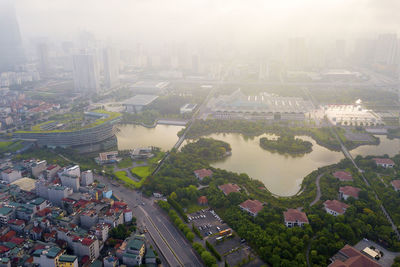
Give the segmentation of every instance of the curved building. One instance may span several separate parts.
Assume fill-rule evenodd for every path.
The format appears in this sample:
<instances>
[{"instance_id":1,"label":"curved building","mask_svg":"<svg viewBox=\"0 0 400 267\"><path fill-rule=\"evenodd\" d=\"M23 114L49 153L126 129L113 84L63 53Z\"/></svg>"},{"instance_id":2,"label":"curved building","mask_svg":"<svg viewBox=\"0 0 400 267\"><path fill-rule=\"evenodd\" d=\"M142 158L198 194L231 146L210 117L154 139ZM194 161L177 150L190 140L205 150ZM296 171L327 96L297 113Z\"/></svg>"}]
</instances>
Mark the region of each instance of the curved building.
<instances>
[{"instance_id":1,"label":"curved building","mask_svg":"<svg viewBox=\"0 0 400 267\"><path fill-rule=\"evenodd\" d=\"M38 130L28 131L18 131L13 134L14 138L37 142L38 146L59 147L71 147L91 145L113 138L115 134L114 124L120 120L120 115L111 114L108 118L99 121L90 127L74 130L47 130L42 131Z\"/></svg>"}]
</instances>

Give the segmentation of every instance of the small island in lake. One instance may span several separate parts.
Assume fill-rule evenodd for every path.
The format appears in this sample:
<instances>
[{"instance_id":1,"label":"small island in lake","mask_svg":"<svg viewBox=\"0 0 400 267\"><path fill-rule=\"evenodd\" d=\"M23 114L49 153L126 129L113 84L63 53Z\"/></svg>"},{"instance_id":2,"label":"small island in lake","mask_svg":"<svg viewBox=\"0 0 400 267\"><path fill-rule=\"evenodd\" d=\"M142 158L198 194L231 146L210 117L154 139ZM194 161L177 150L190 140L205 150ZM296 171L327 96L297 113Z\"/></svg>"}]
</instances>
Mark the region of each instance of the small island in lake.
<instances>
[{"instance_id":1,"label":"small island in lake","mask_svg":"<svg viewBox=\"0 0 400 267\"><path fill-rule=\"evenodd\" d=\"M185 153L196 155L206 160L216 160L221 159L227 156L231 155L231 146L227 143L223 141L217 140L210 138L201 138L195 142L191 143L184 146L181 151Z\"/></svg>"},{"instance_id":2,"label":"small island in lake","mask_svg":"<svg viewBox=\"0 0 400 267\"><path fill-rule=\"evenodd\" d=\"M308 141L305 141L292 135L281 135L278 139L274 140L271 140L265 137L260 138L260 145L263 149L275 152L283 153L296 154L301 154L310 153L312 150L312 143Z\"/></svg>"}]
</instances>

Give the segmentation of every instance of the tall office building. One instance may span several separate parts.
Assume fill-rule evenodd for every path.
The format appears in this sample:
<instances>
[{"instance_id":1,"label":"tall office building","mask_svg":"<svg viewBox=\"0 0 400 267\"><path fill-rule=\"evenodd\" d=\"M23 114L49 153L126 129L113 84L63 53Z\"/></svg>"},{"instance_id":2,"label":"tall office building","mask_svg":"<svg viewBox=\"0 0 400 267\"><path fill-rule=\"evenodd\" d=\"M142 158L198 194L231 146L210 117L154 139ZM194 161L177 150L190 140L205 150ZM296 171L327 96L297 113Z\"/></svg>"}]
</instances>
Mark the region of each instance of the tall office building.
<instances>
[{"instance_id":1,"label":"tall office building","mask_svg":"<svg viewBox=\"0 0 400 267\"><path fill-rule=\"evenodd\" d=\"M119 55L117 50L113 48L109 47L104 49L103 54L104 68L104 72L105 84L106 88L111 88L116 86L119 85Z\"/></svg>"},{"instance_id":2,"label":"tall office building","mask_svg":"<svg viewBox=\"0 0 400 267\"><path fill-rule=\"evenodd\" d=\"M398 63L397 60L397 55L399 47L398 46L398 42L397 35L395 34L382 34L377 37L379 38L378 39L376 45L375 58L375 62L378 63L386 65L395 65Z\"/></svg>"},{"instance_id":3,"label":"tall office building","mask_svg":"<svg viewBox=\"0 0 400 267\"><path fill-rule=\"evenodd\" d=\"M308 62L307 63L308 57L306 43L304 38L290 38L288 42L288 66L292 69L299 70L303 70L307 66Z\"/></svg>"},{"instance_id":4,"label":"tall office building","mask_svg":"<svg viewBox=\"0 0 400 267\"><path fill-rule=\"evenodd\" d=\"M41 43L37 45L37 53L39 61L39 70L42 77L44 76L48 76L50 71L50 67L49 56L48 47L45 43Z\"/></svg>"},{"instance_id":5,"label":"tall office building","mask_svg":"<svg viewBox=\"0 0 400 267\"><path fill-rule=\"evenodd\" d=\"M75 88L76 92L87 93L96 93L99 89L99 74L96 56L92 54L82 53L83 54L73 55L73 73Z\"/></svg>"},{"instance_id":6,"label":"tall office building","mask_svg":"<svg viewBox=\"0 0 400 267\"><path fill-rule=\"evenodd\" d=\"M0 72L15 70L14 69L16 65L21 64L25 62L25 58L23 49L19 27L16 16L15 8L12 0L0 0L0 66Z\"/></svg>"}]
</instances>

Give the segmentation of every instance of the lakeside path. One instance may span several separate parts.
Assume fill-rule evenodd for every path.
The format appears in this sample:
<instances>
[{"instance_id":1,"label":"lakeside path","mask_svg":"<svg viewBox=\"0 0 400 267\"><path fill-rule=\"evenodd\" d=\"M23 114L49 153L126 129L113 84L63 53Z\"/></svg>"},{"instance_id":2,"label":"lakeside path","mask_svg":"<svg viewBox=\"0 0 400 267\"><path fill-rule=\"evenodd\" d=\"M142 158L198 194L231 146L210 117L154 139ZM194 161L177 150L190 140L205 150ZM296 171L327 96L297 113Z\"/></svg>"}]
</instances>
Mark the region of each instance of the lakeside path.
<instances>
[{"instance_id":1,"label":"lakeside path","mask_svg":"<svg viewBox=\"0 0 400 267\"><path fill-rule=\"evenodd\" d=\"M310 206L313 206L314 205L320 200L321 196L320 182L320 178L324 175L326 174L324 173L323 173L319 175L318 176L316 179L316 183L315 181L317 188L317 193L316 197L310 204Z\"/></svg>"}]
</instances>

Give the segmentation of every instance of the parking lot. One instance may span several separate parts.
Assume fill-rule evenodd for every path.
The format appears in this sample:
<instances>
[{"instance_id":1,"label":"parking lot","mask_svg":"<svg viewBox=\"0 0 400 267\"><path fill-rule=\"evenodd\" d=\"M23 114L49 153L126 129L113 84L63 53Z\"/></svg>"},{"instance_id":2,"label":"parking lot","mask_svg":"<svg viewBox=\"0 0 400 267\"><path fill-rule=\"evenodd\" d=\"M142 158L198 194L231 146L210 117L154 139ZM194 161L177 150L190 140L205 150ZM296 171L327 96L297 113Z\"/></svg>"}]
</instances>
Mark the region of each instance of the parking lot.
<instances>
[{"instance_id":1,"label":"parking lot","mask_svg":"<svg viewBox=\"0 0 400 267\"><path fill-rule=\"evenodd\" d=\"M202 210L188 215L189 222L190 226L193 223L196 228L200 231L205 240L212 244L224 260L226 259L229 265L234 266L243 260L247 260L249 256L257 258L255 260L245 265L246 266L253 266L254 262L260 263L259 258L252 253L250 248L247 246L246 241L233 232L228 225L224 223L222 219L211 209L204 209ZM228 230L224 234L220 234L220 231Z\"/></svg>"},{"instance_id":2,"label":"parking lot","mask_svg":"<svg viewBox=\"0 0 400 267\"><path fill-rule=\"evenodd\" d=\"M206 237L217 233L230 227L224 223L219 217L213 210L209 209L204 209L201 211L196 212L198 213L193 213L188 216L189 222L191 224L193 223L197 229L199 229L203 237Z\"/></svg>"}]
</instances>

